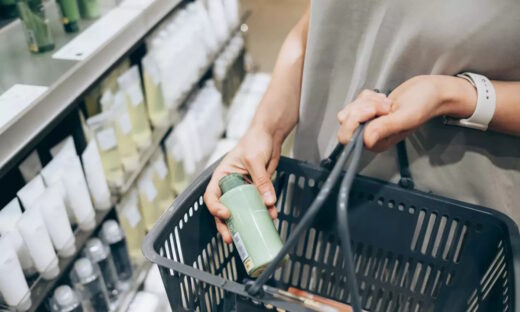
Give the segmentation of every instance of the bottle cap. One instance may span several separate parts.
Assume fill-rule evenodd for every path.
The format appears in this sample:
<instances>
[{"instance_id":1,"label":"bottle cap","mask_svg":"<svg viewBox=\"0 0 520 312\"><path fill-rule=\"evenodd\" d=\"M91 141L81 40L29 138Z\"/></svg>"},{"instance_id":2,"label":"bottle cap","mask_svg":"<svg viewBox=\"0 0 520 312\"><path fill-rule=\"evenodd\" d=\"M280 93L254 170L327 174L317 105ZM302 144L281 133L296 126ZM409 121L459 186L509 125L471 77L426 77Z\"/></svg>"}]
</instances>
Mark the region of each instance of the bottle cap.
<instances>
[{"instance_id":1,"label":"bottle cap","mask_svg":"<svg viewBox=\"0 0 520 312\"><path fill-rule=\"evenodd\" d=\"M219 179L219 186L223 195L225 193L236 187L246 184L242 175L238 173L231 173Z\"/></svg>"},{"instance_id":2,"label":"bottle cap","mask_svg":"<svg viewBox=\"0 0 520 312\"><path fill-rule=\"evenodd\" d=\"M76 294L70 287L66 285L62 285L57 288L56 289L54 293L54 300L56 303L60 308L61 309L73 307L78 305L79 301Z\"/></svg>"},{"instance_id":3,"label":"bottle cap","mask_svg":"<svg viewBox=\"0 0 520 312\"><path fill-rule=\"evenodd\" d=\"M86 258L79 258L74 264L74 270L77 276L81 282L88 281L91 277L95 275L94 268L90 260Z\"/></svg>"},{"instance_id":4,"label":"bottle cap","mask_svg":"<svg viewBox=\"0 0 520 312\"><path fill-rule=\"evenodd\" d=\"M108 220L103 223L101 233L102 239L108 244L113 244L117 242L118 242L124 238L124 235L118 223L114 220Z\"/></svg>"},{"instance_id":5,"label":"bottle cap","mask_svg":"<svg viewBox=\"0 0 520 312\"><path fill-rule=\"evenodd\" d=\"M59 250L58 251L59 256L67 258L73 256L76 251L75 240L74 235L65 245L64 247Z\"/></svg>"},{"instance_id":6,"label":"bottle cap","mask_svg":"<svg viewBox=\"0 0 520 312\"><path fill-rule=\"evenodd\" d=\"M86 253L89 259L96 263L107 258L108 254L107 248L105 248L105 246L101 241L99 238L92 238L87 241L85 248L86 252Z\"/></svg>"}]
</instances>

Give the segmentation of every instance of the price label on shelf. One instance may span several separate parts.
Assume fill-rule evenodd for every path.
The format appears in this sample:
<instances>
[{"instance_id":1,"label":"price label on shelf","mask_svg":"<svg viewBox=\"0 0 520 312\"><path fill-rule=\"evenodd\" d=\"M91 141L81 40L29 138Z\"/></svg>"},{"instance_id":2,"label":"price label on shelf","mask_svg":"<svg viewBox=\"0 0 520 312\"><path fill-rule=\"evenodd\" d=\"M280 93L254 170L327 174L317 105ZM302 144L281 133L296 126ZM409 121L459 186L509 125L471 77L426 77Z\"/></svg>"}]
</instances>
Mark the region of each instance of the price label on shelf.
<instances>
[{"instance_id":1,"label":"price label on shelf","mask_svg":"<svg viewBox=\"0 0 520 312\"><path fill-rule=\"evenodd\" d=\"M7 125L26 109L42 94L47 91L48 87L31 85L16 84L2 94L0 96L0 129Z\"/></svg>"},{"instance_id":2,"label":"price label on shelf","mask_svg":"<svg viewBox=\"0 0 520 312\"><path fill-rule=\"evenodd\" d=\"M135 21L141 11L136 9L124 9L116 7L109 12L83 31L67 44L51 56L55 59L61 59L81 61L87 58L97 50L111 41L119 33L130 24Z\"/></svg>"}]
</instances>

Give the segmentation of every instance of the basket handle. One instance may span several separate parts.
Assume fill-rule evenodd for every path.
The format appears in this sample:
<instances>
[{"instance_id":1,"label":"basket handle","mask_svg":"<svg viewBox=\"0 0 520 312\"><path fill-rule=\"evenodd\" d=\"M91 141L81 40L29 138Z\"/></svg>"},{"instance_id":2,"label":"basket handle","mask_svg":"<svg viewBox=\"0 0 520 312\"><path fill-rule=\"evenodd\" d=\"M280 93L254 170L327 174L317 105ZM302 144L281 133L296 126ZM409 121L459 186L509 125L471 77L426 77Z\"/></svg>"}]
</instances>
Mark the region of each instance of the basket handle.
<instances>
[{"instance_id":1,"label":"basket handle","mask_svg":"<svg viewBox=\"0 0 520 312\"><path fill-rule=\"evenodd\" d=\"M254 296L262 296L262 287L277 268L278 264L282 261L285 256L296 244L301 234L308 229L327 198L334 187L337 183L341 175L342 170L345 165L357 142L362 141L362 133L364 126L360 126L356 131L353 137L357 138L350 141L346 146L338 145L337 149L339 150L337 160L333 168L316 198L302 217L300 221L277 255L255 281L247 282L246 289L249 295ZM361 143L361 148L363 144Z\"/></svg>"}]
</instances>

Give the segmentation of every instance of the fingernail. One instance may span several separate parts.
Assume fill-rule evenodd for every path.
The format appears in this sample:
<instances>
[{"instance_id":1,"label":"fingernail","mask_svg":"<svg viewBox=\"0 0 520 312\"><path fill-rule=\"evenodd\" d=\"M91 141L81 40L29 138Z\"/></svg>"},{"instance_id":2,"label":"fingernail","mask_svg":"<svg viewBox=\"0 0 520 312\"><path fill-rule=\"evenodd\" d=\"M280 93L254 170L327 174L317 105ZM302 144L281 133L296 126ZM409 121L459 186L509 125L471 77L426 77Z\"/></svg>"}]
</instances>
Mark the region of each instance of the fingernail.
<instances>
[{"instance_id":1,"label":"fingernail","mask_svg":"<svg viewBox=\"0 0 520 312\"><path fill-rule=\"evenodd\" d=\"M274 203L275 200L274 197L271 192L265 192L263 195L263 197L265 202L270 204Z\"/></svg>"}]
</instances>

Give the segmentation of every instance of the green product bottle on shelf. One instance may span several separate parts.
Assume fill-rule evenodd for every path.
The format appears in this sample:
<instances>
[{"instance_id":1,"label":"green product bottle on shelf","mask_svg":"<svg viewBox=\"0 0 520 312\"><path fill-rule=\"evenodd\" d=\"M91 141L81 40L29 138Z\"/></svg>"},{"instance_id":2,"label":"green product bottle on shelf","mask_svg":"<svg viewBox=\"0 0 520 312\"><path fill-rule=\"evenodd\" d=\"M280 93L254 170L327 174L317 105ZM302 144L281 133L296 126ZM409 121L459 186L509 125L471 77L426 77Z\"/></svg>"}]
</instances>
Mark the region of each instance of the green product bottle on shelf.
<instances>
[{"instance_id":1,"label":"green product bottle on shelf","mask_svg":"<svg viewBox=\"0 0 520 312\"><path fill-rule=\"evenodd\" d=\"M87 19L91 19L98 18L101 14L101 12L99 0L78 0L80 14L82 18Z\"/></svg>"},{"instance_id":2,"label":"green product bottle on shelf","mask_svg":"<svg viewBox=\"0 0 520 312\"><path fill-rule=\"evenodd\" d=\"M280 237L257 189L254 185L246 183L241 175L236 173L231 173L220 179L219 186L223 194L220 199L221 203L229 209L231 216L226 222L231 232L234 244L239 254L247 272L252 277L258 277L279 252L283 245ZM283 260L287 261L288 257Z\"/></svg>"},{"instance_id":3,"label":"green product bottle on shelf","mask_svg":"<svg viewBox=\"0 0 520 312\"><path fill-rule=\"evenodd\" d=\"M18 0L17 4L20 16L24 26L28 44L30 51L34 53L42 53L54 49L54 41L48 20L46 17L42 0Z\"/></svg>"},{"instance_id":4,"label":"green product bottle on shelf","mask_svg":"<svg viewBox=\"0 0 520 312\"><path fill-rule=\"evenodd\" d=\"M60 8L62 19L62 23L65 31L71 33L79 31L79 21L80 15L78 5L76 0L58 0L57 2Z\"/></svg>"},{"instance_id":5,"label":"green product bottle on shelf","mask_svg":"<svg viewBox=\"0 0 520 312\"><path fill-rule=\"evenodd\" d=\"M3 18L7 19L12 18L16 18L18 15L16 0L0 0L0 18Z\"/></svg>"}]
</instances>

